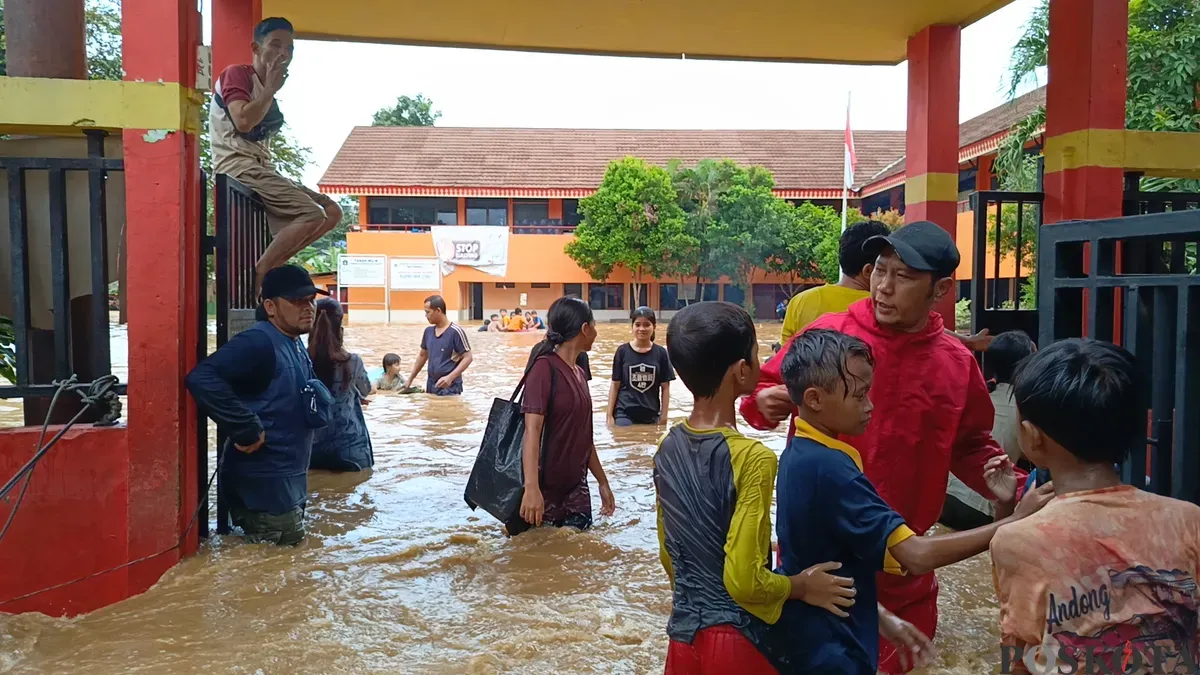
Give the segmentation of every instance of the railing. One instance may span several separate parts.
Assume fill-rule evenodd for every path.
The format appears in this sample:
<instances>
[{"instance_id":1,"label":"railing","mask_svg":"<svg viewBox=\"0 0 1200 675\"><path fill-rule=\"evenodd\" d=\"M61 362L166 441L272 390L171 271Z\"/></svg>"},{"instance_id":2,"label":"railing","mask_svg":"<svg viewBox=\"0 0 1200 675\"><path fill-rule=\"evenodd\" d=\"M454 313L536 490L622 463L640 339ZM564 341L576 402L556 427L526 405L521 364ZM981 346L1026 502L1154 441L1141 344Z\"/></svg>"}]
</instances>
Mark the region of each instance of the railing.
<instances>
[{"instance_id":1,"label":"railing","mask_svg":"<svg viewBox=\"0 0 1200 675\"><path fill-rule=\"evenodd\" d=\"M106 180L109 171L124 171L123 159L105 158L105 131L86 131L88 156L81 158L0 157L0 167L6 174L11 252L11 280L16 366L16 383L10 386L0 386L0 398L43 398L53 396L57 388L46 375L34 367L30 248L27 174L34 170L47 174L51 287L51 308L53 319L53 380L64 381L75 373L83 380L94 380L111 373L109 338L109 260ZM73 325L68 212L68 171L87 171L88 177L90 279L91 293L87 328ZM73 332L91 336L89 350L81 355L73 337ZM121 394L126 393L126 384L119 384L114 389Z\"/></svg>"},{"instance_id":2,"label":"railing","mask_svg":"<svg viewBox=\"0 0 1200 675\"><path fill-rule=\"evenodd\" d=\"M508 227L513 234L570 234L574 232L577 226L576 224L567 224L557 219L546 219L535 221L519 221ZM363 231L377 231L423 233L429 233L435 225L429 224L367 224L361 226ZM483 224L478 227L485 227Z\"/></svg>"},{"instance_id":3,"label":"railing","mask_svg":"<svg viewBox=\"0 0 1200 675\"><path fill-rule=\"evenodd\" d=\"M211 244L215 257L216 346L220 348L237 332L254 320L250 314L257 309L255 265L271 241L265 208L260 198L249 188L230 176L217 173L215 183L215 230ZM230 531L228 508L223 496L219 472L217 478L217 534L226 534ZM223 450L227 437L220 433L217 438L218 458ZM242 316L239 322L232 321L235 313ZM208 469L205 463L201 476L207 476Z\"/></svg>"},{"instance_id":4,"label":"railing","mask_svg":"<svg viewBox=\"0 0 1200 675\"><path fill-rule=\"evenodd\" d=\"M1195 414L1200 408L1200 275L1195 272L1195 255L1200 236L1200 210L1181 210L1109 219L1061 223L1042 229L1038 259L1039 306L1041 310L1039 345L1082 335L1113 342L1116 337L1134 354L1150 388L1145 405L1149 413L1151 435L1146 445L1138 444L1122 471L1125 482L1192 502L1200 501L1200 417ZM1130 251L1144 252L1139 260L1129 260Z\"/></svg>"},{"instance_id":5,"label":"railing","mask_svg":"<svg viewBox=\"0 0 1200 675\"><path fill-rule=\"evenodd\" d=\"M1033 336L1038 328L1037 309L1028 306L1022 308L1022 272L1032 273L1041 228L1043 192L980 191L973 194L971 200L974 217L974 244L971 261L972 269L971 308L973 333L986 328L994 335L1011 330L1022 330ZM1000 300L999 289L1006 278L1012 278L1012 291L1008 300ZM1002 277L1002 264L1007 259L1014 265L1014 274L1010 277ZM989 270L993 276L989 294L988 282Z\"/></svg>"}]
</instances>

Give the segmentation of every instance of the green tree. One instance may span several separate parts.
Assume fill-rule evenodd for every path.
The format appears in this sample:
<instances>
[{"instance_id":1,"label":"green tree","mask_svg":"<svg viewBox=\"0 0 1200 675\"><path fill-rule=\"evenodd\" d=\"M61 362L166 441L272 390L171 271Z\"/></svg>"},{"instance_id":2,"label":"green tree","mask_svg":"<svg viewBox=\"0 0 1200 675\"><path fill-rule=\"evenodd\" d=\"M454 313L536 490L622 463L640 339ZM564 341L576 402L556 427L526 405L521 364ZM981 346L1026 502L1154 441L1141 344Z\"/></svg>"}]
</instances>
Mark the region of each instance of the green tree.
<instances>
[{"instance_id":1,"label":"green tree","mask_svg":"<svg viewBox=\"0 0 1200 675\"><path fill-rule=\"evenodd\" d=\"M704 159L691 168L684 166L680 160L672 160L668 165L679 203L685 214L687 233L698 243L692 249L679 253L679 270L680 286L684 281L683 276L695 277L695 298L703 298L703 286L720 276L719 272L711 268L712 259L708 252L711 246L710 229L715 220L721 196L732 187L734 179L741 169L731 160Z\"/></svg>"},{"instance_id":2,"label":"green tree","mask_svg":"<svg viewBox=\"0 0 1200 675\"><path fill-rule=\"evenodd\" d=\"M842 231L841 215L831 207L807 204L804 213L808 228L814 232L817 240L814 251L820 276L828 283L837 283L841 277L840 260L840 243ZM856 208L851 208L847 215L847 227L868 219Z\"/></svg>"},{"instance_id":3,"label":"green tree","mask_svg":"<svg viewBox=\"0 0 1200 675\"><path fill-rule=\"evenodd\" d=\"M820 208L807 201L795 206L781 199L782 205L778 209L779 216L776 247L766 258L763 267L766 271L784 276L788 279L788 296L794 295L798 290L799 285L820 276L817 248L820 241L820 231L812 226L811 210Z\"/></svg>"},{"instance_id":4,"label":"green tree","mask_svg":"<svg viewBox=\"0 0 1200 675\"><path fill-rule=\"evenodd\" d=\"M442 117L442 112L433 110L433 101L419 94L414 98L407 96L399 96L394 106L380 109L373 115L372 126L433 126L437 120Z\"/></svg>"},{"instance_id":5,"label":"green tree","mask_svg":"<svg viewBox=\"0 0 1200 675\"><path fill-rule=\"evenodd\" d=\"M678 203L670 175L664 168L652 166L639 158L629 157L610 163L597 192L578 203L582 219L575 232L575 239L565 247L566 253L596 280L605 280L618 265L627 269L632 273L635 297L639 296L646 277L676 276L685 257L679 254L694 248L698 243L686 230L686 218Z\"/></svg>"}]
</instances>

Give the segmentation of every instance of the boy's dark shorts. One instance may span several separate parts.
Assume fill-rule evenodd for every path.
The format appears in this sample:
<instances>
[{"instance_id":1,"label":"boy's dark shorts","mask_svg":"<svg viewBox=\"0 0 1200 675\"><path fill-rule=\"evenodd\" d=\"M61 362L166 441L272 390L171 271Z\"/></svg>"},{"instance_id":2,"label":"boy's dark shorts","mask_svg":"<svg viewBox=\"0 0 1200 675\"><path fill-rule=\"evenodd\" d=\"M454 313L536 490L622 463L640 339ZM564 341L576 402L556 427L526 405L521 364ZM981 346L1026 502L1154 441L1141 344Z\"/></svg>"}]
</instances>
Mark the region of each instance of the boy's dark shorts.
<instances>
[{"instance_id":1,"label":"boy's dark shorts","mask_svg":"<svg viewBox=\"0 0 1200 675\"><path fill-rule=\"evenodd\" d=\"M569 527L584 531L590 529L593 523L591 514L573 513L557 521L544 521L543 525L554 527ZM534 527L526 521L519 514L504 525L509 536L513 537L523 533Z\"/></svg>"},{"instance_id":2,"label":"boy's dark shorts","mask_svg":"<svg viewBox=\"0 0 1200 675\"><path fill-rule=\"evenodd\" d=\"M247 543L267 543L286 546L299 545L305 539L304 518L304 506L298 506L283 514L272 514L265 512L252 511L235 505L230 505L230 514L234 525L243 529Z\"/></svg>"}]
</instances>

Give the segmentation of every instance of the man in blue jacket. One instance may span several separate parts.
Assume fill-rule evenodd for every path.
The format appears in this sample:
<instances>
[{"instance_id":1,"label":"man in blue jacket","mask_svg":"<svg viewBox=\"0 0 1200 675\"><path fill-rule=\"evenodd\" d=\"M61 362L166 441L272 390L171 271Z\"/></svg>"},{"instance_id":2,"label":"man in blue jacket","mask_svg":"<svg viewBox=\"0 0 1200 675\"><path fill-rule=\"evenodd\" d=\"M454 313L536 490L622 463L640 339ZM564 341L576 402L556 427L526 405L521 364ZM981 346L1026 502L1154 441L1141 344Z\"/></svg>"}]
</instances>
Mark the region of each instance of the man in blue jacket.
<instances>
[{"instance_id":1,"label":"man in blue jacket","mask_svg":"<svg viewBox=\"0 0 1200 675\"><path fill-rule=\"evenodd\" d=\"M305 388L315 377L309 357L299 337L310 332L314 320L316 295L328 293L315 287L307 271L289 264L269 271L263 279L260 321L234 337L192 370L185 382L202 410L217 423L228 439L220 453L221 484L234 524L242 528L248 542L297 545L305 538L303 519L307 493L307 473L312 447L313 430L306 414Z\"/></svg>"}]
</instances>

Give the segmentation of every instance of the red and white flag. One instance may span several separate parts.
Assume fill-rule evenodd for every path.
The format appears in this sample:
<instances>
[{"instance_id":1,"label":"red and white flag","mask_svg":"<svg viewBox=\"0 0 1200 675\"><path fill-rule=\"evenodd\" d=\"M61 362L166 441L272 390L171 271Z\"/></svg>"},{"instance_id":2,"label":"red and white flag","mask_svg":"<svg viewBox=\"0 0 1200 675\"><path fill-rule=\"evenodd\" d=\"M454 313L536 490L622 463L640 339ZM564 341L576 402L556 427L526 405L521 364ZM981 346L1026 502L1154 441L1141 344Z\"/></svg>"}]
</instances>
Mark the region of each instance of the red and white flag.
<instances>
[{"instance_id":1,"label":"red and white flag","mask_svg":"<svg viewBox=\"0 0 1200 675\"><path fill-rule=\"evenodd\" d=\"M854 146L853 136L850 124L850 102L848 96L845 133L844 137L845 153L844 182L844 186L848 189L853 188L854 178L854 173L856 166L856 158Z\"/></svg>"}]
</instances>

